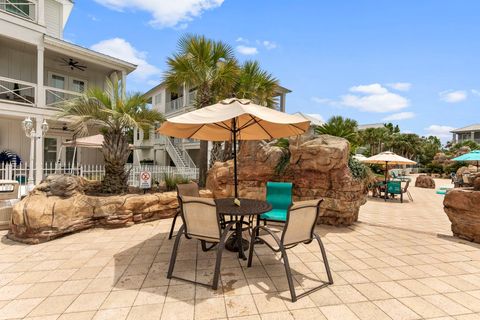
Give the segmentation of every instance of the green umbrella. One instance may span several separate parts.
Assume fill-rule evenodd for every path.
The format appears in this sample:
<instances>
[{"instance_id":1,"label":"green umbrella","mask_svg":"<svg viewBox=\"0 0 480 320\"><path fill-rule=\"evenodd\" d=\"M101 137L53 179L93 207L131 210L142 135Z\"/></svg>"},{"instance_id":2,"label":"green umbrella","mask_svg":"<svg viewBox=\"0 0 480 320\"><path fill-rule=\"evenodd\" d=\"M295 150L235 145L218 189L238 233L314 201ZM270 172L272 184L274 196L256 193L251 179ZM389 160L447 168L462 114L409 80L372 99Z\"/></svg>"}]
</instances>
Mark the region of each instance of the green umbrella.
<instances>
[{"instance_id":1,"label":"green umbrella","mask_svg":"<svg viewBox=\"0 0 480 320\"><path fill-rule=\"evenodd\" d=\"M479 168L480 156L480 150L474 150L468 153L452 159L452 160L457 161L476 161L477 170L477 172Z\"/></svg>"}]
</instances>

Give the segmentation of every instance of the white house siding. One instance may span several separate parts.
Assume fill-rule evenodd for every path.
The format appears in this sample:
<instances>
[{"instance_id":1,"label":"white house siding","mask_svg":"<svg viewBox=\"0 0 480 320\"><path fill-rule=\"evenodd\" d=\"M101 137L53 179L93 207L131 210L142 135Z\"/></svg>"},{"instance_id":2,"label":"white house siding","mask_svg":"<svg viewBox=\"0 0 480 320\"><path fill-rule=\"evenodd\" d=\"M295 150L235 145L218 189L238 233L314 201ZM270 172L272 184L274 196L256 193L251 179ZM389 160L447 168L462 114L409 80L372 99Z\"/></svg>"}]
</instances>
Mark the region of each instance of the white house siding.
<instances>
[{"instance_id":1,"label":"white house siding","mask_svg":"<svg viewBox=\"0 0 480 320\"><path fill-rule=\"evenodd\" d=\"M24 161L28 161L29 157L30 147L30 141L25 135L22 129L21 124L21 120L17 119L5 118L0 117L0 151L7 149L13 151L19 155Z\"/></svg>"},{"instance_id":2,"label":"white house siding","mask_svg":"<svg viewBox=\"0 0 480 320\"><path fill-rule=\"evenodd\" d=\"M45 22L48 35L58 38L63 38L62 31L62 23L63 25L62 18L62 5L56 1L52 0L45 0Z\"/></svg>"},{"instance_id":3,"label":"white house siding","mask_svg":"<svg viewBox=\"0 0 480 320\"><path fill-rule=\"evenodd\" d=\"M20 42L14 42L10 41L5 38L0 38L0 76L35 83L36 81L36 53L34 50L33 46L27 45Z\"/></svg>"}]
</instances>

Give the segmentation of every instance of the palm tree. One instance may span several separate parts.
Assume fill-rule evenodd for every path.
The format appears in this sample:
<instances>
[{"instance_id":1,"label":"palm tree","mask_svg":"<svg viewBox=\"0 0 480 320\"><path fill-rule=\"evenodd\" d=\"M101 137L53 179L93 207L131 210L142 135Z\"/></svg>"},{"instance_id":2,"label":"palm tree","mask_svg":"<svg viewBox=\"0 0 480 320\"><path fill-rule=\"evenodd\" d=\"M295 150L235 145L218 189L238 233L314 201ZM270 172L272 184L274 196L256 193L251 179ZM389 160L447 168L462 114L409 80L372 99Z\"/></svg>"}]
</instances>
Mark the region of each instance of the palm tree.
<instances>
[{"instance_id":1,"label":"palm tree","mask_svg":"<svg viewBox=\"0 0 480 320\"><path fill-rule=\"evenodd\" d=\"M342 137L350 142L351 146L355 146L357 142L357 129L358 125L357 121L349 118L344 118L341 116L332 116L327 122L320 126L315 129L316 133L321 134L328 134L333 136Z\"/></svg>"},{"instance_id":2,"label":"palm tree","mask_svg":"<svg viewBox=\"0 0 480 320\"><path fill-rule=\"evenodd\" d=\"M102 192L116 194L124 193L128 188L128 178L129 172L124 169L130 153L127 132L137 127L147 132L156 122L164 121L163 115L157 111L147 108L146 101L140 93L123 96L119 84L118 78L114 75L112 79L107 78L104 90L96 87L88 90L78 98L69 101L60 107L59 117L68 118L73 121L74 137L87 135L90 127L99 128L104 136L102 150L105 162L105 174L102 185Z\"/></svg>"},{"instance_id":3,"label":"palm tree","mask_svg":"<svg viewBox=\"0 0 480 320\"><path fill-rule=\"evenodd\" d=\"M276 107L276 102L274 99L280 81L270 73L262 69L258 61L245 61L240 67L236 81L233 94L232 95L242 99L248 99L259 105L271 108ZM227 141L224 146L222 161L230 160L232 156L232 144ZM220 154L218 154L216 159L220 159Z\"/></svg>"},{"instance_id":4,"label":"palm tree","mask_svg":"<svg viewBox=\"0 0 480 320\"><path fill-rule=\"evenodd\" d=\"M180 87L185 85L191 88L196 88L197 92L195 103L196 108L201 108L213 104L229 95L233 91L238 73L238 67L233 48L227 44L220 41L214 41L203 36L193 35L186 35L179 39L178 46L178 52L167 59L168 69L165 75L165 83L170 90L175 90ZM200 185L205 185L207 171L208 141L200 141L199 178Z\"/></svg>"}]
</instances>

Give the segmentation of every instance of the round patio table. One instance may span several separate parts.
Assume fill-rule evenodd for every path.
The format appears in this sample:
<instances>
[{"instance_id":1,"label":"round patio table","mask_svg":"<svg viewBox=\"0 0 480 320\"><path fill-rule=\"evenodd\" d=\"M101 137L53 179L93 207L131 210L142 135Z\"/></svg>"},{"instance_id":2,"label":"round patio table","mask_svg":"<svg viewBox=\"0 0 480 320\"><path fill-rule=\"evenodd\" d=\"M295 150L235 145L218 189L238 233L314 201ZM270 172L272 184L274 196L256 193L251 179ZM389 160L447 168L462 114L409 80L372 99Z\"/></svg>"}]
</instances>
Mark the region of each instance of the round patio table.
<instances>
[{"instance_id":1,"label":"round patio table","mask_svg":"<svg viewBox=\"0 0 480 320\"><path fill-rule=\"evenodd\" d=\"M221 215L226 216L235 216L237 220L234 220L236 226L234 234L228 239L225 246L229 251L238 252L238 257L246 261L246 257L244 251L249 246L249 241L242 238L242 227L245 217L252 216L258 216L271 210L272 206L268 202L260 200L248 199L240 198L241 206L234 205L234 198L225 198L223 199L216 199L217 212ZM259 224L259 220L257 217L257 225Z\"/></svg>"}]
</instances>

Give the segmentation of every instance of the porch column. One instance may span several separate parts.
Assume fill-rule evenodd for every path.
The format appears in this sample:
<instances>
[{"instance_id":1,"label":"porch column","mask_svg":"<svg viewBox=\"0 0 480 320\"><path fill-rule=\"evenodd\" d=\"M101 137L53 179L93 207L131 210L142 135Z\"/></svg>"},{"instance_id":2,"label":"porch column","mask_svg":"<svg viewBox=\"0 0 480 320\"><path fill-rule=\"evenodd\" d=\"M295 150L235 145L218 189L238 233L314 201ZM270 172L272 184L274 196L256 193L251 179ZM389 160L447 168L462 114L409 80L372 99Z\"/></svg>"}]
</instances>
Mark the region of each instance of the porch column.
<instances>
[{"instance_id":1,"label":"porch column","mask_svg":"<svg viewBox=\"0 0 480 320\"><path fill-rule=\"evenodd\" d=\"M43 177L43 168L44 162L43 143L44 137L42 137L42 128L41 126L44 118L38 115L35 119L35 130L36 134L35 141L35 184L39 184Z\"/></svg>"},{"instance_id":2,"label":"porch column","mask_svg":"<svg viewBox=\"0 0 480 320\"><path fill-rule=\"evenodd\" d=\"M188 89L186 84L184 84L183 87L183 106L185 107L189 105L188 96Z\"/></svg>"},{"instance_id":3,"label":"porch column","mask_svg":"<svg viewBox=\"0 0 480 320\"><path fill-rule=\"evenodd\" d=\"M475 141L475 132L473 131L471 131L471 140L474 141Z\"/></svg>"},{"instance_id":4,"label":"porch column","mask_svg":"<svg viewBox=\"0 0 480 320\"><path fill-rule=\"evenodd\" d=\"M45 49L44 48L43 43L37 46L37 85L35 103L37 107L41 108L45 107L46 102L45 98L44 79L44 53Z\"/></svg>"},{"instance_id":5,"label":"porch column","mask_svg":"<svg viewBox=\"0 0 480 320\"><path fill-rule=\"evenodd\" d=\"M282 93L280 97L280 111L285 112L286 98L286 94L284 93Z\"/></svg>"},{"instance_id":6,"label":"porch column","mask_svg":"<svg viewBox=\"0 0 480 320\"><path fill-rule=\"evenodd\" d=\"M38 0L37 5L37 15L38 13L37 19L39 25L45 26L45 1L43 0Z\"/></svg>"},{"instance_id":7,"label":"porch column","mask_svg":"<svg viewBox=\"0 0 480 320\"><path fill-rule=\"evenodd\" d=\"M126 71L124 70L121 71L122 93L122 95L125 99L126 95Z\"/></svg>"}]
</instances>

